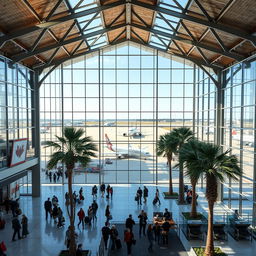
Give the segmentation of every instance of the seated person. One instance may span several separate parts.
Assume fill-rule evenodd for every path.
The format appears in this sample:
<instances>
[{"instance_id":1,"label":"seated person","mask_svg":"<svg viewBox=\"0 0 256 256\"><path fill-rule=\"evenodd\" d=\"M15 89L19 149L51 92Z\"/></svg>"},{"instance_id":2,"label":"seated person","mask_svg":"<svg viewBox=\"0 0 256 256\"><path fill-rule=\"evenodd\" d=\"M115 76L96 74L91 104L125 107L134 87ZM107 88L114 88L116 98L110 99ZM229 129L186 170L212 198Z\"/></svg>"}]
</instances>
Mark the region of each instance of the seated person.
<instances>
[{"instance_id":1,"label":"seated person","mask_svg":"<svg viewBox=\"0 0 256 256\"><path fill-rule=\"evenodd\" d=\"M236 221L237 220L240 218L238 211L239 210L235 210L234 215L233 213L233 218L232 219Z\"/></svg>"},{"instance_id":2,"label":"seated person","mask_svg":"<svg viewBox=\"0 0 256 256\"><path fill-rule=\"evenodd\" d=\"M172 218L171 213L167 210L169 209L165 208L165 211L163 215L166 220L170 220Z\"/></svg>"}]
</instances>

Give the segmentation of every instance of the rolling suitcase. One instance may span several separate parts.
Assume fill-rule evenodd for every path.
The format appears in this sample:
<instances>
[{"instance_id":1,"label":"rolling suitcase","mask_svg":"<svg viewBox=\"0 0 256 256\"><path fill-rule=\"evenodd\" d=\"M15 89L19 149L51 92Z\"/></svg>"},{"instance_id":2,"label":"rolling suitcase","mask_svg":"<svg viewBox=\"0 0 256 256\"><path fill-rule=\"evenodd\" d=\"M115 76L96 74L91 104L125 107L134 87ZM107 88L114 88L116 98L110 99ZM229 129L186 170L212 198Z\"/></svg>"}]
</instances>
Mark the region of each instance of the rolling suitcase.
<instances>
[{"instance_id":1,"label":"rolling suitcase","mask_svg":"<svg viewBox=\"0 0 256 256\"><path fill-rule=\"evenodd\" d=\"M123 248L122 247L121 241L118 237L118 239L116 239L116 245L117 249Z\"/></svg>"}]
</instances>

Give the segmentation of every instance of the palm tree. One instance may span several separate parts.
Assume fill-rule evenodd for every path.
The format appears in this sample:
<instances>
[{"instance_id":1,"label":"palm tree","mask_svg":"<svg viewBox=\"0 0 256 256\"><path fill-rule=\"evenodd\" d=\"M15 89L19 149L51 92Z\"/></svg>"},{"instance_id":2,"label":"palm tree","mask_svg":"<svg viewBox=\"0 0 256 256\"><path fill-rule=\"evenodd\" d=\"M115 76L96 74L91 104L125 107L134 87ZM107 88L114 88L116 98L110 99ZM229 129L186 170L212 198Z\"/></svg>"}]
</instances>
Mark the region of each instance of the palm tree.
<instances>
[{"instance_id":1,"label":"palm tree","mask_svg":"<svg viewBox=\"0 0 256 256\"><path fill-rule=\"evenodd\" d=\"M200 146L201 142L195 139L191 139L188 143L184 144L179 151L179 161L186 170L185 175L189 177L192 187L192 199L190 216L191 218L195 218L197 217L196 196L196 185L200 176L202 175L202 169L204 168L199 168L198 166L200 162L199 161L199 154L198 149Z\"/></svg>"},{"instance_id":2,"label":"palm tree","mask_svg":"<svg viewBox=\"0 0 256 256\"><path fill-rule=\"evenodd\" d=\"M206 179L206 196L208 203L208 226L206 246L205 251L205 255L210 256L214 256L214 248L213 225L213 221L214 215L213 211L214 207L214 203L216 202L218 194L218 183L223 182L226 177L236 180L242 175L242 171L238 165L238 158L234 155L230 155L230 149L222 153L222 147L218 146L209 143L201 142L196 148L197 152L197 156L191 159L190 166L193 166L192 170L198 169L199 174L201 169L201 175L203 174Z\"/></svg>"},{"instance_id":3,"label":"palm tree","mask_svg":"<svg viewBox=\"0 0 256 256\"><path fill-rule=\"evenodd\" d=\"M191 128L182 127L180 128L176 128L172 130L173 135L177 137L178 141L177 149L176 152L180 152L179 151L182 147L185 144L192 139L194 134L193 133L190 129ZM179 201L178 199L179 204L183 204L185 203L184 198L184 186L183 163L182 163L179 158Z\"/></svg>"},{"instance_id":4,"label":"palm tree","mask_svg":"<svg viewBox=\"0 0 256 256\"><path fill-rule=\"evenodd\" d=\"M168 133L160 136L159 140L157 143L157 155L167 157L168 164L169 168L169 195L172 195L173 193L172 174L172 162L173 154L176 153L178 142L178 141L177 137L172 134L172 132L170 132Z\"/></svg>"},{"instance_id":5,"label":"palm tree","mask_svg":"<svg viewBox=\"0 0 256 256\"><path fill-rule=\"evenodd\" d=\"M71 238L69 250L69 255L75 256L76 252L75 233L75 228L74 224L75 218L75 203L73 199L72 182L72 176L74 167L76 163L80 163L82 166L86 167L90 161L91 157L95 157L96 145L92 142L91 138L87 136L83 136L85 132L81 129L76 129L72 127L64 128L64 136L62 137L56 136L58 142L50 141L46 141L46 147L53 147L54 152L51 156L46 168L51 169L56 167L59 162L65 165L67 170L68 176L68 182L69 204L67 204L67 210L70 221L70 236Z\"/></svg>"}]
</instances>

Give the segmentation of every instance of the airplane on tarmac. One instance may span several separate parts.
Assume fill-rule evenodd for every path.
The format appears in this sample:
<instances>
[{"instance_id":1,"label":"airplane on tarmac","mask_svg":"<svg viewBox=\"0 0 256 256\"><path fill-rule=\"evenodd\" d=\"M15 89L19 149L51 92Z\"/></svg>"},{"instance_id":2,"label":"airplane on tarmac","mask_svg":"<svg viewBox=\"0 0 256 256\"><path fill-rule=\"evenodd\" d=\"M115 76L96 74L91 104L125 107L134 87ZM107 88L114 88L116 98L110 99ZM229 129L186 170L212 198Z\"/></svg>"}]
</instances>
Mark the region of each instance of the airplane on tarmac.
<instances>
[{"instance_id":1,"label":"airplane on tarmac","mask_svg":"<svg viewBox=\"0 0 256 256\"><path fill-rule=\"evenodd\" d=\"M112 144L107 134L105 134L105 136L107 147L110 151L115 152L116 156L120 159L123 158L127 158L131 157L136 158L142 158L146 160L147 158L151 157L150 153L142 150L133 148L129 146L129 148L118 148Z\"/></svg>"},{"instance_id":2,"label":"airplane on tarmac","mask_svg":"<svg viewBox=\"0 0 256 256\"><path fill-rule=\"evenodd\" d=\"M254 145L254 136L252 135L243 134L243 145L253 147ZM237 134L236 130L232 130L232 139L239 141L240 141L240 134L241 133Z\"/></svg>"}]
</instances>

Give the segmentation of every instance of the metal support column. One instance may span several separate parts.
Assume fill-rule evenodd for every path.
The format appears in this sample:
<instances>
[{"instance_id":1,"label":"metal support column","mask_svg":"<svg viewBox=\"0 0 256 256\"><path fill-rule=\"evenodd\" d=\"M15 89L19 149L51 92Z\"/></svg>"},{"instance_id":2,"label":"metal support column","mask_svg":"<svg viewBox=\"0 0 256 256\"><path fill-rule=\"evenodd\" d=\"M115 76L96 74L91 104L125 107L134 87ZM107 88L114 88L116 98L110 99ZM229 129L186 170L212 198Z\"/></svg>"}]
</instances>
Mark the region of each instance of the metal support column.
<instances>
[{"instance_id":1,"label":"metal support column","mask_svg":"<svg viewBox=\"0 0 256 256\"><path fill-rule=\"evenodd\" d=\"M40 95L39 78L39 74L40 73L36 72L31 74L32 79L32 87L34 90L34 94L32 98L32 106L34 110L33 111L32 120L34 129L33 132L33 142L35 150L35 155L38 159L38 164L34 166L31 168L32 172L32 196L35 197L40 197L41 190L40 169L40 117Z\"/></svg>"},{"instance_id":2,"label":"metal support column","mask_svg":"<svg viewBox=\"0 0 256 256\"><path fill-rule=\"evenodd\" d=\"M223 116L224 108L223 110L224 104L224 98L222 89L223 87L224 82L223 79L223 73L221 72L219 72L217 82L218 80L217 92L217 96L216 109L217 113L216 118L217 116L216 129L217 133L215 139L215 143L220 146L221 145L223 144L223 130L224 114ZM217 201L223 201L223 185L220 183L218 183L218 194Z\"/></svg>"}]
</instances>

